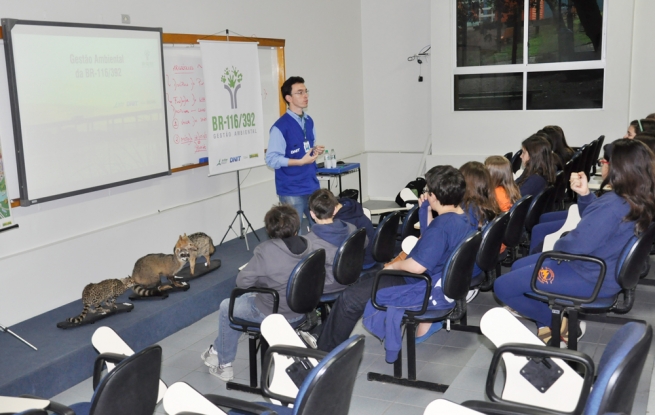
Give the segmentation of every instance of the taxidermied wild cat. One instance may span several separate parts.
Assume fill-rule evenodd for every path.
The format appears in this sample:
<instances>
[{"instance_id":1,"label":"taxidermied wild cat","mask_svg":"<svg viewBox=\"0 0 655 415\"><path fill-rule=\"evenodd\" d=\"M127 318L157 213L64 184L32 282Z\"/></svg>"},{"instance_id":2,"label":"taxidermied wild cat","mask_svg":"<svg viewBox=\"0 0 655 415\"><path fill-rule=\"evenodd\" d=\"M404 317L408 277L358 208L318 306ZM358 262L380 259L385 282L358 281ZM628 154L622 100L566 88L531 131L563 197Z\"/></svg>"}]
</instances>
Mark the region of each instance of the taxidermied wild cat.
<instances>
[{"instance_id":1,"label":"taxidermied wild cat","mask_svg":"<svg viewBox=\"0 0 655 415\"><path fill-rule=\"evenodd\" d=\"M174 277L189 259L191 250L195 252L196 248L191 242L188 237L185 235L179 237L174 249L174 254L149 254L137 260L132 274L135 284L132 291L141 296L150 296L159 291L171 289L172 285L159 286L162 276L166 277L173 286L180 287L184 285L174 280Z\"/></svg>"},{"instance_id":2,"label":"taxidermied wild cat","mask_svg":"<svg viewBox=\"0 0 655 415\"><path fill-rule=\"evenodd\" d=\"M77 324L83 321L88 313L106 313L116 308L115 301L117 298L134 285L133 279L130 277L122 279L110 279L104 280L98 283L91 283L85 286L82 295L82 301L84 306L83 310L79 316L72 318L68 318L67 321L72 323ZM101 304L103 301L108 308L103 308Z\"/></svg>"},{"instance_id":3,"label":"taxidermied wild cat","mask_svg":"<svg viewBox=\"0 0 655 415\"><path fill-rule=\"evenodd\" d=\"M205 234L206 233L198 232L188 236L189 239L198 250L190 250L190 256L189 260L190 268L190 275L194 275L194 270L196 262L196 257L204 256L205 260L206 260L205 264L206 268L210 263L210 256L215 253L215 249L212 238Z\"/></svg>"}]
</instances>

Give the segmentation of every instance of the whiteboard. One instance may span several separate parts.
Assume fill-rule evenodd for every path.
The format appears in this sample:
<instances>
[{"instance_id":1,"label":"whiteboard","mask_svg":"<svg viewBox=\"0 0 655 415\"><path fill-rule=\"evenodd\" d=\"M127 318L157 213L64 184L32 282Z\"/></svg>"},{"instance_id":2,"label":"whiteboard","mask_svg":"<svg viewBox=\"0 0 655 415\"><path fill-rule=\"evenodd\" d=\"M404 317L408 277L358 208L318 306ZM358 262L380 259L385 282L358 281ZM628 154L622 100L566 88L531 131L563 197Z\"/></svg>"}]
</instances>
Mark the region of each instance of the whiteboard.
<instances>
[{"instance_id":1,"label":"whiteboard","mask_svg":"<svg viewBox=\"0 0 655 415\"><path fill-rule=\"evenodd\" d=\"M168 45L164 44L164 65L171 168L177 168L200 163L208 158L207 143L208 138L204 80L200 48L196 45ZM258 46L264 130L267 132L280 115L279 94L279 81L277 47Z\"/></svg>"},{"instance_id":2,"label":"whiteboard","mask_svg":"<svg viewBox=\"0 0 655 415\"><path fill-rule=\"evenodd\" d=\"M160 28L125 28L118 26L74 24L3 19L3 32L6 42L7 69L14 127L21 127L14 131L21 204L28 205L169 174L169 165L164 102Z\"/></svg>"}]
</instances>

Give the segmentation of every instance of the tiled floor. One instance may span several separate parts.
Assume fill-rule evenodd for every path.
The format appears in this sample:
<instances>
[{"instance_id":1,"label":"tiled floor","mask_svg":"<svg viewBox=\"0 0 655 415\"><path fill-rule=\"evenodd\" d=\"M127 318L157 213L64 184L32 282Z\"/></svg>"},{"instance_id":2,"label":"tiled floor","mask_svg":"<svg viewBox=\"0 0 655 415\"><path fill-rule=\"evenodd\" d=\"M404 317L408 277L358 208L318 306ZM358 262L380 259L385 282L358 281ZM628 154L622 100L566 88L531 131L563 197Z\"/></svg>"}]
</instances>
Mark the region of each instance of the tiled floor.
<instances>
[{"instance_id":1,"label":"tiled floor","mask_svg":"<svg viewBox=\"0 0 655 415\"><path fill-rule=\"evenodd\" d=\"M352 400L350 413L360 415L422 414L428 403L435 399L442 397L458 402L473 399L484 399L484 386L488 367L493 351L491 343L482 336L469 333L441 330L424 343L417 346L418 379L440 382L452 385L445 394L367 381L367 372L371 371L392 374L392 366L384 362L384 348L380 342L359 326L354 331L366 335L366 346ZM247 400L261 400L260 396L234 391L226 391L225 383L209 374L199 355L212 342L217 333L217 313L214 313L159 342L163 349L162 379L169 385L177 381L187 382L202 393L226 394L230 396ZM586 333L580 344L580 350L592 356L598 361L605 345L619 326L588 322ZM653 370L653 345L645 366L632 414L655 413L655 399L650 399L655 383L651 382ZM655 287L639 286L637 300L630 317L647 319L651 325L655 324ZM66 404L89 400L92 395L92 383L90 378L51 399ZM477 324L484 312L497 305L491 293L481 293L469 306L469 325ZM235 377L246 383L248 379L248 347L246 338L242 337L235 364ZM165 414L160 404L154 413Z\"/></svg>"}]
</instances>

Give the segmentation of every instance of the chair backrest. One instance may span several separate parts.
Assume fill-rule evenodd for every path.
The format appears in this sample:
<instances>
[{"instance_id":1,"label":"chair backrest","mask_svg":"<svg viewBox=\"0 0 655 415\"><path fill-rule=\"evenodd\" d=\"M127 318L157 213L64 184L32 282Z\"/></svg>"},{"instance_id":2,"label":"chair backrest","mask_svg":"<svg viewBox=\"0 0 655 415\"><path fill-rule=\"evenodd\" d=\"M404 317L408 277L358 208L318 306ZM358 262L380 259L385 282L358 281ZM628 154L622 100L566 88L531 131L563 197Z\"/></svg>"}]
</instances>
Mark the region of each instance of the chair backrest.
<instances>
[{"instance_id":1,"label":"chair backrest","mask_svg":"<svg viewBox=\"0 0 655 415\"><path fill-rule=\"evenodd\" d=\"M576 160L574 164L574 172L578 172L583 171L585 163L586 150L588 146L588 144L584 144L577 152L578 156L575 160Z\"/></svg>"},{"instance_id":2,"label":"chair backrest","mask_svg":"<svg viewBox=\"0 0 655 415\"><path fill-rule=\"evenodd\" d=\"M607 345L599 363L597 379L587 400L583 415L601 415L609 413L619 413L630 414L632 409L641 373L646 360L652 339L652 327L644 322L628 322L615 333Z\"/></svg>"},{"instance_id":3,"label":"chair backrest","mask_svg":"<svg viewBox=\"0 0 655 415\"><path fill-rule=\"evenodd\" d=\"M384 217L384 218L378 225L372 243L372 255L376 262L388 262L393 258L395 248L397 231L400 217L400 214L397 210Z\"/></svg>"},{"instance_id":4,"label":"chair backrest","mask_svg":"<svg viewBox=\"0 0 655 415\"><path fill-rule=\"evenodd\" d=\"M304 314L314 310L319 303L324 286L325 280L325 261L326 257L324 249L318 249L305 256L294 268L291 273L288 281L286 294L289 308L296 313Z\"/></svg>"},{"instance_id":5,"label":"chair backrest","mask_svg":"<svg viewBox=\"0 0 655 415\"><path fill-rule=\"evenodd\" d=\"M596 167L595 163L599 158L600 157L600 153L602 149L605 137L606 136L602 135L596 140L597 144L593 155L592 156L592 170L595 175L596 171Z\"/></svg>"},{"instance_id":6,"label":"chair backrest","mask_svg":"<svg viewBox=\"0 0 655 415\"><path fill-rule=\"evenodd\" d=\"M547 206L552 194L555 190L553 186L548 186L534 198L527 212L524 225L525 229L530 233L532 229L538 222L541 215L546 212Z\"/></svg>"},{"instance_id":7,"label":"chair backrest","mask_svg":"<svg viewBox=\"0 0 655 415\"><path fill-rule=\"evenodd\" d=\"M500 253L500 249L509 220L509 212L503 212L491 221L483 230L481 243L476 258L476 263L482 271L489 271L495 268L498 261L498 257Z\"/></svg>"},{"instance_id":8,"label":"chair backrest","mask_svg":"<svg viewBox=\"0 0 655 415\"><path fill-rule=\"evenodd\" d=\"M162 355L162 348L158 345L152 345L132 355L121 362L101 380L92 397L89 415L110 415L121 414L142 415L152 415L157 403Z\"/></svg>"},{"instance_id":9,"label":"chair backrest","mask_svg":"<svg viewBox=\"0 0 655 415\"><path fill-rule=\"evenodd\" d=\"M556 180L554 186L554 190L552 194L550 199L547 204L546 211L553 211L557 205L559 210L563 205L563 200L564 202L567 186L568 178L570 178L570 172L567 176L565 169L556 173Z\"/></svg>"},{"instance_id":10,"label":"chair backrest","mask_svg":"<svg viewBox=\"0 0 655 415\"><path fill-rule=\"evenodd\" d=\"M445 295L452 299L457 300L465 298L470 288L471 279L476 257L482 240L482 236L481 232L474 232L466 237L455 249L446 263L443 274L442 283L442 288Z\"/></svg>"},{"instance_id":11,"label":"chair backrest","mask_svg":"<svg viewBox=\"0 0 655 415\"><path fill-rule=\"evenodd\" d=\"M638 237L631 238L622 251L617 262L617 282L621 288L630 290L638 284L643 267L645 262L649 260L649 254L655 239L655 223L651 223L647 229Z\"/></svg>"},{"instance_id":12,"label":"chair backrest","mask_svg":"<svg viewBox=\"0 0 655 415\"><path fill-rule=\"evenodd\" d=\"M595 153L598 146L598 140L593 140L589 145L586 152L585 157L584 171L588 179L590 178L591 170L593 164L596 160L594 158Z\"/></svg>"},{"instance_id":13,"label":"chair backrest","mask_svg":"<svg viewBox=\"0 0 655 415\"><path fill-rule=\"evenodd\" d=\"M513 155L513 153L511 152L509 152L504 155L504 156L507 160L511 162Z\"/></svg>"},{"instance_id":14,"label":"chair backrest","mask_svg":"<svg viewBox=\"0 0 655 415\"><path fill-rule=\"evenodd\" d=\"M511 164L512 172L515 173L521 168L522 162L521 157L520 157L522 153L522 149L520 150L519 150L512 156L511 160Z\"/></svg>"},{"instance_id":15,"label":"chair backrest","mask_svg":"<svg viewBox=\"0 0 655 415\"><path fill-rule=\"evenodd\" d=\"M420 230L414 228L414 226L419 220L419 207L417 203L406 214L401 227L400 238L402 240L409 236L413 236L420 237Z\"/></svg>"},{"instance_id":16,"label":"chair backrest","mask_svg":"<svg viewBox=\"0 0 655 415\"><path fill-rule=\"evenodd\" d=\"M363 266L364 260L366 236L366 232L364 228L359 228L346 238L336 252L333 263L333 274L336 281L340 284L345 285L349 285L355 282L358 278L361 272Z\"/></svg>"},{"instance_id":17,"label":"chair backrest","mask_svg":"<svg viewBox=\"0 0 655 415\"><path fill-rule=\"evenodd\" d=\"M345 415L349 413L354 386L360 363L363 357L365 338L361 334L350 338L327 354L309 374L301 386L295 401L293 414L322 415Z\"/></svg>"},{"instance_id":18,"label":"chair backrest","mask_svg":"<svg viewBox=\"0 0 655 415\"><path fill-rule=\"evenodd\" d=\"M532 200L532 195L526 195L514 203L509 212L509 219L503 242L507 247L512 248L519 244L523 231L525 219Z\"/></svg>"}]
</instances>

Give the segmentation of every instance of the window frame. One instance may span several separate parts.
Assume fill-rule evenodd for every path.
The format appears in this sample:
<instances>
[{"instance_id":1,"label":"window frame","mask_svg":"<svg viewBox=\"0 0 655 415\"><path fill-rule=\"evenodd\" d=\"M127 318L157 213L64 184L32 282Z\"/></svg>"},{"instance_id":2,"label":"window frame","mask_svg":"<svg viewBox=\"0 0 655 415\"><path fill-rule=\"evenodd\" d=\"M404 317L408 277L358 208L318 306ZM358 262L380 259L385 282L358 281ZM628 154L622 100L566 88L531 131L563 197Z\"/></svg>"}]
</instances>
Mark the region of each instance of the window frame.
<instances>
[{"instance_id":1,"label":"window frame","mask_svg":"<svg viewBox=\"0 0 655 415\"><path fill-rule=\"evenodd\" d=\"M457 67L457 0L452 0L452 29L451 33L453 38L451 45L452 60L453 64L452 71L451 94L451 108L453 112L459 112L455 107L455 76L464 75L498 74L507 73L523 73L522 111L599 111L605 109L605 96L606 78L604 73L603 80L603 108L559 109L527 109L527 78L529 72L540 72L593 69L601 69L606 70L606 62L608 14L608 0L603 0L603 11L602 15L603 21L601 51L601 60L595 60L548 63L529 63L528 46L529 37L528 33L530 22L529 18L530 10L529 6L530 0L524 0L523 19L523 62L519 64L475 66L469 66ZM505 111L515 112L520 110L496 110L492 112ZM469 111L493 111L481 109L482 110L466 110Z\"/></svg>"}]
</instances>

